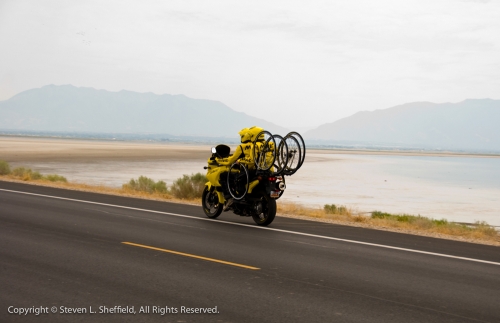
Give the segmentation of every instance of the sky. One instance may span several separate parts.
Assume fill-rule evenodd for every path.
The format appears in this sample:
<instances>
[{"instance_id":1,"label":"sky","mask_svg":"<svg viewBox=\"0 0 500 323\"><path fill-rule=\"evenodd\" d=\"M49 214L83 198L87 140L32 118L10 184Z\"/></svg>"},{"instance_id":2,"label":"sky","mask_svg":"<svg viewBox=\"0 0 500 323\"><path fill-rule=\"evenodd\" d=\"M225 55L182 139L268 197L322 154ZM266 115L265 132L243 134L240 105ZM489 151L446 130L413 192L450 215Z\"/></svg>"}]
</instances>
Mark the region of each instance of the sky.
<instances>
[{"instance_id":1,"label":"sky","mask_svg":"<svg viewBox=\"0 0 500 323\"><path fill-rule=\"evenodd\" d=\"M5 100L22 91L50 84L68 84L112 91L126 90L162 94L183 94L191 98L217 100L232 108L286 127L309 128L349 116L359 111L371 111L416 101L459 102L469 98L500 99L500 0L484 1L437 0L317 1L144 1L0 0L0 100Z\"/></svg>"}]
</instances>

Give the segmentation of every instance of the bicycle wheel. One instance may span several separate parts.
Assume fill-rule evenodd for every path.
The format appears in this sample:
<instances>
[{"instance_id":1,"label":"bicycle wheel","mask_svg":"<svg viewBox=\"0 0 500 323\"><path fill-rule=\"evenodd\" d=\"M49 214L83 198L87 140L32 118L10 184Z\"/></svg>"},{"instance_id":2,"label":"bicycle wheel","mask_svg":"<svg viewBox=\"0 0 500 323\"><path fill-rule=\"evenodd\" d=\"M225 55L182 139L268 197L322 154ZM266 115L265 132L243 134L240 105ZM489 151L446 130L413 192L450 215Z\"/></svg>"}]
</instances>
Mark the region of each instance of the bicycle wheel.
<instances>
[{"instance_id":1,"label":"bicycle wheel","mask_svg":"<svg viewBox=\"0 0 500 323\"><path fill-rule=\"evenodd\" d=\"M300 145L297 139L293 136L289 136L287 135L284 139L288 147L288 161L286 166L283 172L284 175L291 175L295 173L300 166L301 162L301 150Z\"/></svg>"},{"instance_id":2,"label":"bicycle wheel","mask_svg":"<svg viewBox=\"0 0 500 323\"><path fill-rule=\"evenodd\" d=\"M302 165L305 159L306 152L306 148L305 143L301 135L297 132L291 131L293 132L288 133L287 136L294 136L297 140L300 146L301 152L301 160L300 164L297 169L298 170Z\"/></svg>"},{"instance_id":3,"label":"bicycle wheel","mask_svg":"<svg viewBox=\"0 0 500 323\"><path fill-rule=\"evenodd\" d=\"M228 173L227 180L227 184L228 190L231 196L236 200L240 200L244 198L248 191L249 180L249 176L247 168L244 165L240 164L233 163L230 168Z\"/></svg>"},{"instance_id":4,"label":"bicycle wheel","mask_svg":"<svg viewBox=\"0 0 500 323\"><path fill-rule=\"evenodd\" d=\"M253 156L255 165L257 170L269 170L273 165L276 158L276 144L275 140L273 136L270 132L266 131L261 131L256 137L253 142Z\"/></svg>"},{"instance_id":5,"label":"bicycle wheel","mask_svg":"<svg viewBox=\"0 0 500 323\"><path fill-rule=\"evenodd\" d=\"M278 175L282 173L286 166L288 161L288 146L286 142L282 136L276 134L272 136L275 138L276 144L276 157L273 167L274 165L274 175Z\"/></svg>"}]
</instances>

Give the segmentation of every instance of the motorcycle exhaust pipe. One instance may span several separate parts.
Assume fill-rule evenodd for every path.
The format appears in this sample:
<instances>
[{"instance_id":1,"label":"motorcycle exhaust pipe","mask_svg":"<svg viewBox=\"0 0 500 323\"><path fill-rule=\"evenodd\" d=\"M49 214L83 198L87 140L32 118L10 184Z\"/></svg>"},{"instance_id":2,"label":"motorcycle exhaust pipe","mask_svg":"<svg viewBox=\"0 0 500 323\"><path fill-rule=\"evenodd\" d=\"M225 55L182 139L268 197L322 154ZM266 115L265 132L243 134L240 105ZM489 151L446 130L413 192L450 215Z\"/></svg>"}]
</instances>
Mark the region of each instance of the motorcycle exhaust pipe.
<instances>
[{"instance_id":1,"label":"motorcycle exhaust pipe","mask_svg":"<svg viewBox=\"0 0 500 323\"><path fill-rule=\"evenodd\" d=\"M284 182L279 182L278 186L281 191L284 191L286 188L286 186Z\"/></svg>"}]
</instances>

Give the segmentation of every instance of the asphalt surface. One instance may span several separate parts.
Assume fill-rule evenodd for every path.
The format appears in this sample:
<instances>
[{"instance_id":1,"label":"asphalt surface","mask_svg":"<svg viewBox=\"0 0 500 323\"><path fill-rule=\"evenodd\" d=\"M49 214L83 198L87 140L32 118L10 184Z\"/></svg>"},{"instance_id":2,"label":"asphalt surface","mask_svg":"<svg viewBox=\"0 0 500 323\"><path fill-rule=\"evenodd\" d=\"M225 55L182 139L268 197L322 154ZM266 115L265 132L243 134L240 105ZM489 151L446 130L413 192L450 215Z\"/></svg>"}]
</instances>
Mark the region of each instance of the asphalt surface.
<instances>
[{"instance_id":1,"label":"asphalt surface","mask_svg":"<svg viewBox=\"0 0 500 323\"><path fill-rule=\"evenodd\" d=\"M0 181L0 322L315 322L500 322L500 248L496 247L278 217L267 230L257 227L250 218L244 218L225 212L216 220L206 219L201 207L34 186ZM181 314L182 306L189 308L218 308L215 314ZM112 309L116 306L134 308L135 314L100 313L102 306ZM49 313L21 315L8 313L23 308L33 311L41 307ZM61 307L86 310L85 314L61 314ZM149 313L139 313L141 306L145 312L149 305ZM53 306L58 313L50 313Z\"/></svg>"}]
</instances>

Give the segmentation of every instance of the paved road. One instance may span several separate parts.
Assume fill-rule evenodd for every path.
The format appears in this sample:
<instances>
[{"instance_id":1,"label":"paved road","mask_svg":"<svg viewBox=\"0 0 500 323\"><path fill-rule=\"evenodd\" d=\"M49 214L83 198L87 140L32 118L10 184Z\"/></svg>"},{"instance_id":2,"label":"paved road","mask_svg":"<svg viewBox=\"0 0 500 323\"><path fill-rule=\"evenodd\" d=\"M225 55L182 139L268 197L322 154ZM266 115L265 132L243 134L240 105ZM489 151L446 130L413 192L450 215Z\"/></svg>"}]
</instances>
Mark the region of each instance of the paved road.
<instances>
[{"instance_id":1,"label":"paved road","mask_svg":"<svg viewBox=\"0 0 500 323\"><path fill-rule=\"evenodd\" d=\"M500 248L452 241L283 218L277 218L269 229L258 228L248 219L225 213L217 221L206 219L200 207L0 182L0 322L148 322L475 322L500 322ZM86 314L46 314L22 316L8 313L10 305L11 312L20 308L62 308L85 308ZM133 306L136 314L89 314L90 307L98 313L100 305L108 308ZM182 305L188 308L217 308L218 314L180 314ZM166 308L170 311L177 309L178 313L153 313L153 309L160 311ZM142 306L149 306L150 313L138 313Z\"/></svg>"}]
</instances>

